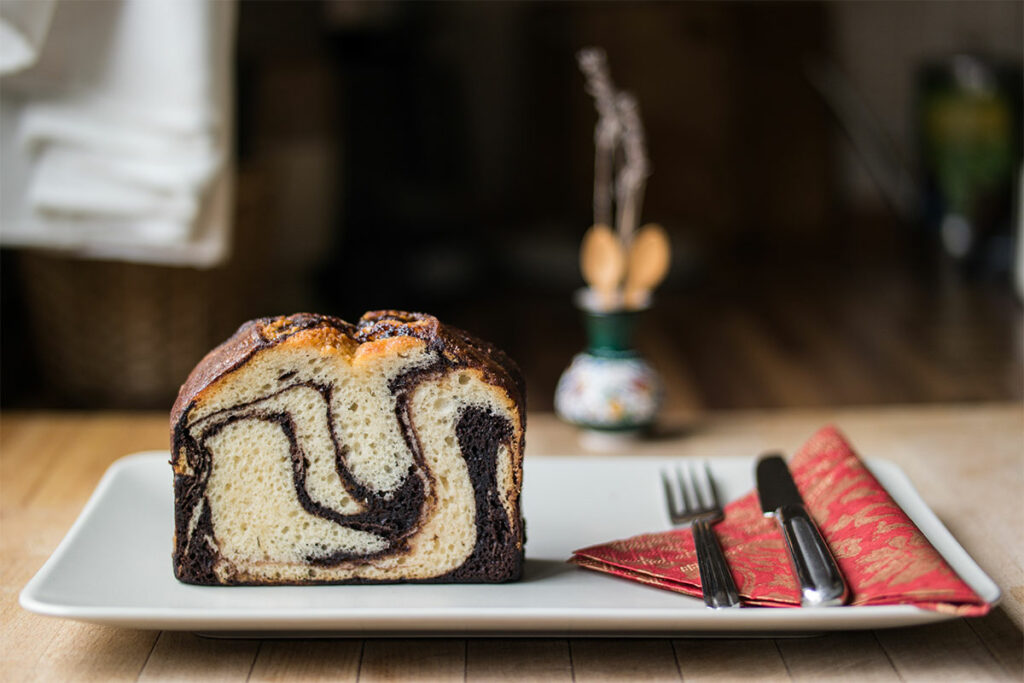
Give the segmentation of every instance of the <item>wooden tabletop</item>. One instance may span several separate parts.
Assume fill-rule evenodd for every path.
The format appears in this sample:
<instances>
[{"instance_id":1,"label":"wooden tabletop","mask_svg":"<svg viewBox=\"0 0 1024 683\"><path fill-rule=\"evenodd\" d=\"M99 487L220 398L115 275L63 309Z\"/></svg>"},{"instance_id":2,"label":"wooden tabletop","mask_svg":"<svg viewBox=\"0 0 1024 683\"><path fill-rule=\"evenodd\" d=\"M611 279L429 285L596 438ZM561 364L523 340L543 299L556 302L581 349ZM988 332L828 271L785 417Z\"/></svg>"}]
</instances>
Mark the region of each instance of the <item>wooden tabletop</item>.
<instances>
[{"instance_id":1,"label":"wooden tabletop","mask_svg":"<svg viewBox=\"0 0 1024 683\"><path fill-rule=\"evenodd\" d=\"M209 640L186 633L118 629L37 616L19 608L18 593L62 539L107 467L122 454L167 447L166 417L155 413L6 413L0 419L0 584L3 588L0 675L5 680L330 680L334 681L423 680L728 680L745 677L760 680L1022 680L1024 674L1024 411L1020 404L978 404L917 407L669 415L657 438L631 445L606 444L607 452L705 456L750 455L770 447L792 451L817 428L829 422L839 425L862 454L891 460L901 466L945 525L1003 590L1003 603L983 618L953 620L919 627L831 634L816 638L742 639L521 639ZM585 452L574 431L547 414L529 415L527 457Z\"/></svg>"}]
</instances>

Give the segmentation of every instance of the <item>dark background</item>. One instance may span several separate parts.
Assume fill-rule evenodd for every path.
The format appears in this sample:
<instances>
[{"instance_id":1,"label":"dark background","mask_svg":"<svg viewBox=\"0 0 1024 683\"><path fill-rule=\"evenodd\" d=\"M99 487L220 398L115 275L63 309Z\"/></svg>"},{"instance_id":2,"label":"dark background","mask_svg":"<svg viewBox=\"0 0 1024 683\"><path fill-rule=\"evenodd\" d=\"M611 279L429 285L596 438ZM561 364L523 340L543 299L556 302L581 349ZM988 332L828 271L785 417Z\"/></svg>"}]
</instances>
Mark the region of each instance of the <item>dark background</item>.
<instances>
[{"instance_id":1,"label":"dark background","mask_svg":"<svg viewBox=\"0 0 1024 683\"><path fill-rule=\"evenodd\" d=\"M986 197L973 250L957 258L944 252L938 232L944 208L921 145L920 101L929 86L925 73L945 74L955 54L971 54L997 77L1019 117L1022 9L1021 3L615 3L450 3L240 2L237 52L235 253L227 266L205 271L67 259L54 254L4 251L2 258L2 406L167 408L192 364L247 318L312 309L351 319L375 307L425 310L498 343L520 362L528 378L530 409L549 409L557 375L585 342L570 296L582 284L577 265L578 241L591 223L594 109L575 63L575 52L590 44L605 47L617 85L634 93L641 105L652 165L642 217L666 226L674 245L673 269L636 341L667 379L670 408L695 409L1021 399L1022 391L1021 310L1011 287L1016 174ZM1020 169L1019 118L1011 150Z\"/></svg>"}]
</instances>

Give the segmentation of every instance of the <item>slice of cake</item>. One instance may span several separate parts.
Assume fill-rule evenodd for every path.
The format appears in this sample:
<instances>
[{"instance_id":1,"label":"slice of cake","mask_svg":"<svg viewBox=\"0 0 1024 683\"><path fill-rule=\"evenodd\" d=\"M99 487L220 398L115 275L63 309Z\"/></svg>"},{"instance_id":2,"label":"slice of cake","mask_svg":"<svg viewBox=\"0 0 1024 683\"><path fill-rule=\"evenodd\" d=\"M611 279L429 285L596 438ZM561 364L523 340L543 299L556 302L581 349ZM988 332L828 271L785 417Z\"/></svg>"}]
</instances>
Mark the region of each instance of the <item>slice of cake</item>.
<instances>
[{"instance_id":1,"label":"slice of cake","mask_svg":"<svg viewBox=\"0 0 1024 683\"><path fill-rule=\"evenodd\" d=\"M524 536L520 510L525 419L523 378L515 364L502 351L426 314L379 311L365 314L356 325L329 316L306 314L250 321L200 362L183 385L170 416L175 505L174 572L181 581L198 584L291 584L417 581L444 582L499 582L517 579L521 574Z\"/></svg>"}]
</instances>

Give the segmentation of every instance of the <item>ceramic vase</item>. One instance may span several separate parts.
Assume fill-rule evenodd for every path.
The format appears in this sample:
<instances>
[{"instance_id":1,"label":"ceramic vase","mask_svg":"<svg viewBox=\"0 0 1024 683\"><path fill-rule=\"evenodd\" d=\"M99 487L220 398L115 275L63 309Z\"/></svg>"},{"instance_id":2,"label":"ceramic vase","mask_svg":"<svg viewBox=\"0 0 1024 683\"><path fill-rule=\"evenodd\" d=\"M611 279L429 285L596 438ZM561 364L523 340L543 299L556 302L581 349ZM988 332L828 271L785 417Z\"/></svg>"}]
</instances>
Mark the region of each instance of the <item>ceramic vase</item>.
<instances>
[{"instance_id":1,"label":"ceramic vase","mask_svg":"<svg viewBox=\"0 0 1024 683\"><path fill-rule=\"evenodd\" d=\"M560 377L555 394L555 411L564 420L588 430L625 434L641 432L653 424L662 402L662 385L658 374L633 346L633 334L638 320L645 310L622 310L600 311L590 305L579 295L577 305L582 314L588 341L587 349L574 356L569 366Z\"/></svg>"}]
</instances>

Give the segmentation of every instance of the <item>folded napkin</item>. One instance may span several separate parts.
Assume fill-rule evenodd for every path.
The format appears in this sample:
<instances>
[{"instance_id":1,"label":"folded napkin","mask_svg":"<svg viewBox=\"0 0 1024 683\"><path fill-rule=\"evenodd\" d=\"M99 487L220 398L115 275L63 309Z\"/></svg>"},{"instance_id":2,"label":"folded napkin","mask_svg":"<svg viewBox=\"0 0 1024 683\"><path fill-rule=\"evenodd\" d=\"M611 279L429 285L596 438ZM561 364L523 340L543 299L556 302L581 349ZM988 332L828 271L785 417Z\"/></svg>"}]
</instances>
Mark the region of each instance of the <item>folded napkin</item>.
<instances>
[{"instance_id":1,"label":"folded napkin","mask_svg":"<svg viewBox=\"0 0 1024 683\"><path fill-rule=\"evenodd\" d=\"M961 615L982 615L991 608L958 576L868 470L837 429L828 426L814 435L788 463L810 513L818 524L850 586L852 605L880 605L909 604L922 608ZM741 596L746 604L777 607L798 607L801 601L783 540L774 521L763 516L756 490L725 507L723 521L714 526ZM580 566L686 594L701 596L699 574L691 531L685 528L659 533L645 534L575 551L572 561Z\"/></svg>"}]
</instances>

